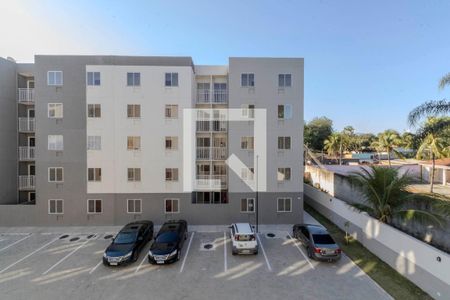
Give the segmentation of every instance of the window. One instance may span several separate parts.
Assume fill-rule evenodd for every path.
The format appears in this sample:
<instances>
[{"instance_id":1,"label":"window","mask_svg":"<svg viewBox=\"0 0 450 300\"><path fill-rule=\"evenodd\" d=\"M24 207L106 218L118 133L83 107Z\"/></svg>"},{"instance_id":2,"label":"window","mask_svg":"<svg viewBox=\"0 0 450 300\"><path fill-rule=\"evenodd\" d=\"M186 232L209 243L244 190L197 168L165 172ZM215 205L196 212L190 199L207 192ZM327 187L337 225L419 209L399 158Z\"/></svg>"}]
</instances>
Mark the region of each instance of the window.
<instances>
[{"instance_id":1,"label":"window","mask_svg":"<svg viewBox=\"0 0 450 300\"><path fill-rule=\"evenodd\" d=\"M255 105L253 104L245 104L241 106L242 110L242 116L245 118L253 119L254 117L254 112L255 114L254 108L255 110Z\"/></svg>"},{"instance_id":2,"label":"window","mask_svg":"<svg viewBox=\"0 0 450 300\"><path fill-rule=\"evenodd\" d=\"M141 180L141 169L139 168L128 168L127 171L128 181L133 182L140 182Z\"/></svg>"},{"instance_id":3,"label":"window","mask_svg":"<svg viewBox=\"0 0 450 300\"><path fill-rule=\"evenodd\" d=\"M139 104L128 104L127 107L127 117L130 118L140 118L141 116L141 108Z\"/></svg>"},{"instance_id":4,"label":"window","mask_svg":"<svg viewBox=\"0 0 450 300\"><path fill-rule=\"evenodd\" d=\"M48 214L63 214L64 207L63 203L63 199L49 199L48 202Z\"/></svg>"},{"instance_id":5,"label":"window","mask_svg":"<svg viewBox=\"0 0 450 300\"><path fill-rule=\"evenodd\" d=\"M291 74L279 74L278 77L278 86L281 87L291 87Z\"/></svg>"},{"instance_id":6,"label":"window","mask_svg":"<svg viewBox=\"0 0 450 300\"><path fill-rule=\"evenodd\" d=\"M177 150L178 148L178 137L165 137L165 149L168 150Z\"/></svg>"},{"instance_id":7,"label":"window","mask_svg":"<svg viewBox=\"0 0 450 300\"><path fill-rule=\"evenodd\" d=\"M87 202L87 213L90 214L98 214L102 213L102 200L100 199L88 199Z\"/></svg>"},{"instance_id":8,"label":"window","mask_svg":"<svg viewBox=\"0 0 450 300\"><path fill-rule=\"evenodd\" d=\"M130 150L140 150L141 144L141 137L139 136L128 136L127 139L127 149Z\"/></svg>"},{"instance_id":9,"label":"window","mask_svg":"<svg viewBox=\"0 0 450 300\"><path fill-rule=\"evenodd\" d=\"M255 85L254 77L254 73L242 73L241 76L241 87L254 87Z\"/></svg>"},{"instance_id":10,"label":"window","mask_svg":"<svg viewBox=\"0 0 450 300\"><path fill-rule=\"evenodd\" d=\"M166 168L165 171L165 180L168 181L178 181L178 168Z\"/></svg>"},{"instance_id":11,"label":"window","mask_svg":"<svg viewBox=\"0 0 450 300\"><path fill-rule=\"evenodd\" d=\"M127 213L132 214L138 214L142 213L142 200L140 199L127 199Z\"/></svg>"},{"instance_id":12,"label":"window","mask_svg":"<svg viewBox=\"0 0 450 300\"><path fill-rule=\"evenodd\" d=\"M278 105L278 119L291 119L292 117L292 105L288 104L284 105Z\"/></svg>"},{"instance_id":13,"label":"window","mask_svg":"<svg viewBox=\"0 0 450 300\"><path fill-rule=\"evenodd\" d=\"M178 105L165 105L165 117L170 119L174 119L178 118Z\"/></svg>"},{"instance_id":14,"label":"window","mask_svg":"<svg viewBox=\"0 0 450 300\"><path fill-rule=\"evenodd\" d=\"M292 212L292 208L291 205L292 199L290 198L278 198L277 201L277 212Z\"/></svg>"},{"instance_id":15,"label":"window","mask_svg":"<svg viewBox=\"0 0 450 300\"><path fill-rule=\"evenodd\" d=\"M241 137L241 149L246 150L253 150L254 148L254 137Z\"/></svg>"},{"instance_id":16,"label":"window","mask_svg":"<svg viewBox=\"0 0 450 300\"><path fill-rule=\"evenodd\" d=\"M48 182L62 182L64 181L63 174L63 168L61 167L49 167L48 170Z\"/></svg>"},{"instance_id":17,"label":"window","mask_svg":"<svg viewBox=\"0 0 450 300\"><path fill-rule=\"evenodd\" d=\"M91 182L100 182L101 180L101 168L88 168L88 181Z\"/></svg>"},{"instance_id":18,"label":"window","mask_svg":"<svg viewBox=\"0 0 450 300\"><path fill-rule=\"evenodd\" d=\"M62 86L63 84L63 72L61 71L48 71L47 76L47 82L49 86Z\"/></svg>"},{"instance_id":19,"label":"window","mask_svg":"<svg viewBox=\"0 0 450 300\"><path fill-rule=\"evenodd\" d=\"M254 213L255 211L255 199L253 198L245 198L241 199L241 212L244 213Z\"/></svg>"},{"instance_id":20,"label":"window","mask_svg":"<svg viewBox=\"0 0 450 300\"><path fill-rule=\"evenodd\" d=\"M101 104L88 104L88 118L100 118L101 116Z\"/></svg>"},{"instance_id":21,"label":"window","mask_svg":"<svg viewBox=\"0 0 450 300\"><path fill-rule=\"evenodd\" d=\"M177 87L178 85L178 73L165 73L165 86L168 87Z\"/></svg>"},{"instance_id":22,"label":"window","mask_svg":"<svg viewBox=\"0 0 450 300\"><path fill-rule=\"evenodd\" d=\"M100 86L101 82L100 77L100 72L87 72L87 85L90 86Z\"/></svg>"},{"instance_id":23,"label":"window","mask_svg":"<svg viewBox=\"0 0 450 300\"><path fill-rule=\"evenodd\" d=\"M242 168L241 171L241 176L242 180L253 180L254 178L254 168Z\"/></svg>"},{"instance_id":24,"label":"window","mask_svg":"<svg viewBox=\"0 0 450 300\"><path fill-rule=\"evenodd\" d=\"M61 135L48 135L48 150L61 151L63 150L63 136Z\"/></svg>"},{"instance_id":25,"label":"window","mask_svg":"<svg viewBox=\"0 0 450 300\"><path fill-rule=\"evenodd\" d=\"M61 103L48 103L48 118L62 118L63 116L63 104Z\"/></svg>"},{"instance_id":26,"label":"window","mask_svg":"<svg viewBox=\"0 0 450 300\"><path fill-rule=\"evenodd\" d=\"M179 199L165 199L165 213L179 213Z\"/></svg>"},{"instance_id":27,"label":"window","mask_svg":"<svg viewBox=\"0 0 450 300\"><path fill-rule=\"evenodd\" d=\"M291 149L291 137L278 137L278 149L281 150L286 150Z\"/></svg>"},{"instance_id":28,"label":"window","mask_svg":"<svg viewBox=\"0 0 450 300\"><path fill-rule=\"evenodd\" d=\"M132 72L128 72L127 75L127 86L140 86L140 73Z\"/></svg>"},{"instance_id":29,"label":"window","mask_svg":"<svg viewBox=\"0 0 450 300\"><path fill-rule=\"evenodd\" d=\"M222 191L206 192L202 191L204 192L193 192L192 197L192 203L195 204L228 204L227 191Z\"/></svg>"},{"instance_id":30,"label":"window","mask_svg":"<svg viewBox=\"0 0 450 300\"><path fill-rule=\"evenodd\" d=\"M101 150L101 136L88 136L87 139L87 150Z\"/></svg>"},{"instance_id":31,"label":"window","mask_svg":"<svg viewBox=\"0 0 450 300\"><path fill-rule=\"evenodd\" d=\"M291 178L291 168L278 168L277 175L277 180L280 181L290 180Z\"/></svg>"}]
</instances>

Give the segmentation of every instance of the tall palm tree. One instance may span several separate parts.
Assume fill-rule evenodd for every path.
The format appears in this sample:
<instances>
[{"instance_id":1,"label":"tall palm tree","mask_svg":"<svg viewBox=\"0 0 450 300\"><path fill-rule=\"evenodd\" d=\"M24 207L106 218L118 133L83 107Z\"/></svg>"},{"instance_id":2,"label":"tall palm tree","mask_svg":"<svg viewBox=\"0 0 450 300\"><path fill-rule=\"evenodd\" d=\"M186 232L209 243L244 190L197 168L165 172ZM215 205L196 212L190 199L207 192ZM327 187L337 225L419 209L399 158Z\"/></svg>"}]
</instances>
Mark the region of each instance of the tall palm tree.
<instances>
[{"instance_id":1,"label":"tall palm tree","mask_svg":"<svg viewBox=\"0 0 450 300\"><path fill-rule=\"evenodd\" d=\"M337 155L339 154L341 158L342 152L341 154L342 149L341 144L341 138L342 140L341 134L335 132L330 135L324 142L324 148L327 152L328 155L336 157L336 161L337 159Z\"/></svg>"},{"instance_id":2,"label":"tall palm tree","mask_svg":"<svg viewBox=\"0 0 450 300\"><path fill-rule=\"evenodd\" d=\"M412 179L407 172L400 176L398 169L379 166L372 166L369 168L363 168L358 172L353 172L350 176L351 183L361 190L364 197L363 203L349 203L349 205L359 211L364 211L380 221L386 223L391 223L394 218L404 222L408 222L413 220L425 224L431 224L442 225L443 217L430 211L426 211L414 208L414 194L410 194L405 191L406 187L412 183Z\"/></svg>"},{"instance_id":3,"label":"tall palm tree","mask_svg":"<svg viewBox=\"0 0 450 300\"><path fill-rule=\"evenodd\" d=\"M381 133L378 135L378 139L372 143L372 147L376 149L380 152L383 151L387 152L388 156L388 163L391 168L391 153L395 153L398 157L403 157L403 155L395 149L395 148L401 144L401 140L397 132L390 130L386 130L385 132Z\"/></svg>"}]
</instances>

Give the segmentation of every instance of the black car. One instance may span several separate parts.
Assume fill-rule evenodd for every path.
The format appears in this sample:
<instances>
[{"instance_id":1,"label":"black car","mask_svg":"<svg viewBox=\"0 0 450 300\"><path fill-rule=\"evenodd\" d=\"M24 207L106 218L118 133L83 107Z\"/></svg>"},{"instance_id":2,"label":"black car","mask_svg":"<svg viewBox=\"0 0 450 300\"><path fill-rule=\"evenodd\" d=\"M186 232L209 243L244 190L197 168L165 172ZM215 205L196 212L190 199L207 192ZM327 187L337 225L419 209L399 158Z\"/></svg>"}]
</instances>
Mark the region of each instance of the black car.
<instances>
[{"instance_id":1,"label":"black car","mask_svg":"<svg viewBox=\"0 0 450 300\"><path fill-rule=\"evenodd\" d=\"M187 238L188 231L187 226L187 222L184 220L175 220L173 221L168 221L163 224L154 241L149 251L148 256L149 263L154 264L160 264L171 263L179 260L181 256L181 252L184 242Z\"/></svg>"},{"instance_id":2,"label":"black car","mask_svg":"<svg viewBox=\"0 0 450 300\"><path fill-rule=\"evenodd\" d=\"M103 263L106 265L119 265L136 261L138 258L140 252L143 248L153 237L153 222L144 220L130 223L123 227L116 236L112 239L112 243L108 246L103 255Z\"/></svg>"},{"instance_id":3,"label":"black car","mask_svg":"<svg viewBox=\"0 0 450 300\"><path fill-rule=\"evenodd\" d=\"M305 247L307 251L309 257L317 260L328 261L336 261L340 259L341 255L341 249L336 243L331 236L324 227L318 225L306 224L297 224L293 226L293 236L299 240Z\"/></svg>"}]
</instances>

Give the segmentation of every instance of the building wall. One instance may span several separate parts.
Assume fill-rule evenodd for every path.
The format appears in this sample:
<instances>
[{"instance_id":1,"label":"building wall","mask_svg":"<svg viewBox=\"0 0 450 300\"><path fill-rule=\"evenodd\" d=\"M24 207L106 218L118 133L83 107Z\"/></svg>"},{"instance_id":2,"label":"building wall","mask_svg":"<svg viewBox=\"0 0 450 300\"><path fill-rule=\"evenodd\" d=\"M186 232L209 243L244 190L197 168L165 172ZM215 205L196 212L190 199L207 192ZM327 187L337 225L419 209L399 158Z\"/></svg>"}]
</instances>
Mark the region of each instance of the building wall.
<instances>
[{"instance_id":1,"label":"building wall","mask_svg":"<svg viewBox=\"0 0 450 300\"><path fill-rule=\"evenodd\" d=\"M2 58L0 58L0 138L1 142L0 151L0 204L8 204L17 203L17 166L18 162L17 159L18 155L17 144L17 111L16 90L17 84L16 77L16 63Z\"/></svg>"}]
</instances>

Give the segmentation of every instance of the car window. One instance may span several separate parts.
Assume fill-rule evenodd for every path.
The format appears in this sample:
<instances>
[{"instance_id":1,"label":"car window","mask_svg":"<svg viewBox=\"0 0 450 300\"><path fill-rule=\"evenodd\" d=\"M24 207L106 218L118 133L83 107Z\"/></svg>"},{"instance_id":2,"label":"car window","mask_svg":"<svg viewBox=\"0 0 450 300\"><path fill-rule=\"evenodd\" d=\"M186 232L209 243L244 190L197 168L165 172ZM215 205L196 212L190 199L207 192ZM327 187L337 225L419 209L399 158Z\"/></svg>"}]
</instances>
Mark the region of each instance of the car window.
<instances>
[{"instance_id":1,"label":"car window","mask_svg":"<svg viewBox=\"0 0 450 300\"><path fill-rule=\"evenodd\" d=\"M309 240L309 233L306 227L302 227L301 230L302 234Z\"/></svg>"},{"instance_id":2,"label":"car window","mask_svg":"<svg viewBox=\"0 0 450 300\"><path fill-rule=\"evenodd\" d=\"M231 227L233 228L231 228L233 236L235 235L235 233L234 226Z\"/></svg>"},{"instance_id":3,"label":"car window","mask_svg":"<svg viewBox=\"0 0 450 300\"><path fill-rule=\"evenodd\" d=\"M136 241L138 232L134 231L132 232L119 232L115 238L114 240L114 244L126 244L133 243Z\"/></svg>"},{"instance_id":4,"label":"car window","mask_svg":"<svg viewBox=\"0 0 450 300\"><path fill-rule=\"evenodd\" d=\"M313 234L312 237L314 241L315 244L335 244L334 240L332 238L329 234Z\"/></svg>"}]
</instances>

